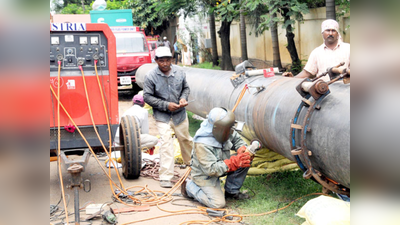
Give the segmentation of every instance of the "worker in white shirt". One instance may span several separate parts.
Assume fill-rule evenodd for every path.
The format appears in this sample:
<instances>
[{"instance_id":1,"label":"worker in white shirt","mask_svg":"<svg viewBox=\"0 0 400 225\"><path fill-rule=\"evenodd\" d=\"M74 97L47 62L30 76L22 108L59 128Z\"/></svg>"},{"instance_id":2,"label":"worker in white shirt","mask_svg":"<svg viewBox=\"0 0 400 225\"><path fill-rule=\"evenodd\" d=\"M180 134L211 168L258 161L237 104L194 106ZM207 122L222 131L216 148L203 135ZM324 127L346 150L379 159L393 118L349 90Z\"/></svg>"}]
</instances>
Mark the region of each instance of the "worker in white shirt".
<instances>
[{"instance_id":1,"label":"worker in white shirt","mask_svg":"<svg viewBox=\"0 0 400 225\"><path fill-rule=\"evenodd\" d=\"M133 100L133 106L131 107L126 111L123 113L122 117L129 115L134 117L138 126L140 129L140 141L141 145L140 148L143 149L150 149L154 147L158 142L158 138L154 136L149 134L149 130L148 111L145 109L143 107L145 103L142 95L137 94L133 97L132 102ZM119 137L119 128L118 126L114 140L115 146L119 146L120 142Z\"/></svg>"}]
</instances>

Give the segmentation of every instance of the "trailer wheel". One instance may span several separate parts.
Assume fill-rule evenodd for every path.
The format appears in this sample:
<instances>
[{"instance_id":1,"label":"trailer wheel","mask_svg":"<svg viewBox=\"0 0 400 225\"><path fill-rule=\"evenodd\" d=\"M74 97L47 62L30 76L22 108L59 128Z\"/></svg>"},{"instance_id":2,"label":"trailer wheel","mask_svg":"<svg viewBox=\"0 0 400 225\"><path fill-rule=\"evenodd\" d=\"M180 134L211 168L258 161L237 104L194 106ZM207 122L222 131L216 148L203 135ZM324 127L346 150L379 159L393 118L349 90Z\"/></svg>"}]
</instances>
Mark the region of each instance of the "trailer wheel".
<instances>
[{"instance_id":1,"label":"trailer wheel","mask_svg":"<svg viewBox=\"0 0 400 225\"><path fill-rule=\"evenodd\" d=\"M136 179L140 176L141 166L141 161L140 136L139 129L135 119L133 116L125 116L121 118L120 129L120 142L124 149L121 153L121 159L123 176L127 179Z\"/></svg>"}]
</instances>

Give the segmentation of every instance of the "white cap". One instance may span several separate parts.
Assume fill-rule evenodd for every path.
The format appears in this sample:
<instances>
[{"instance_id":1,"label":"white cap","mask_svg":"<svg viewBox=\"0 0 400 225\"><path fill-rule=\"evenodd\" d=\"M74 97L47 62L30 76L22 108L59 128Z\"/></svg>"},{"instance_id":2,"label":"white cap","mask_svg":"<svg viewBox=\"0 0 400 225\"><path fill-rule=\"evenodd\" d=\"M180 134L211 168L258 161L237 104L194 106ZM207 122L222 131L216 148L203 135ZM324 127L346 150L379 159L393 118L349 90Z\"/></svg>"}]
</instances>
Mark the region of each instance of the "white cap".
<instances>
[{"instance_id":1,"label":"white cap","mask_svg":"<svg viewBox=\"0 0 400 225\"><path fill-rule=\"evenodd\" d=\"M166 40L167 40L167 37L164 36L163 39Z\"/></svg>"},{"instance_id":2,"label":"white cap","mask_svg":"<svg viewBox=\"0 0 400 225\"><path fill-rule=\"evenodd\" d=\"M155 56L158 58L165 57L172 57L172 56L171 52L169 48L164 46L160 46L162 47L158 47L155 52Z\"/></svg>"}]
</instances>

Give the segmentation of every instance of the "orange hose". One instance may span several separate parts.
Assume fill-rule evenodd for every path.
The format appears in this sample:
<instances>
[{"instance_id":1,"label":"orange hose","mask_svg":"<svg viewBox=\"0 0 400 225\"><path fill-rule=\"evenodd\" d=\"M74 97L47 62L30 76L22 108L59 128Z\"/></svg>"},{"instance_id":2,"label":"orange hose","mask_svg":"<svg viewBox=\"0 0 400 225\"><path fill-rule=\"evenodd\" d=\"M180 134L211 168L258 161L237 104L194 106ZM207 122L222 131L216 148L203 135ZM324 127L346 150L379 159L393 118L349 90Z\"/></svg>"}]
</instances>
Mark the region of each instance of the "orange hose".
<instances>
[{"instance_id":1,"label":"orange hose","mask_svg":"<svg viewBox=\"0 0 400 225\"><path fill-rule=\"evenodd\" d=\"M242 99L244 95L247 88L247 83L242 90L237 101L236 102L232 110L233 113L237 107Z\"/></svg>"},{"instance_id":2,"label":"orange hose","mask_svg":"<svg viewBox=\"0 0 400 225\"><path fill-rule=\"evenodd\" d=\"M60 100L58 99L57 109L58 137L58 168L61 186L61 190L63 199L63 203L66 217L66 223L69 224L68 213L66 201L65 196L64 184L63 181L61 167L61 160L60 156L61 148L61 140L60 121ZM61 65L61 61L58 61L58 82L57 86L58 90L57 91L59 97L60 95L60 77Z\"/></svg>"}]
</instances>

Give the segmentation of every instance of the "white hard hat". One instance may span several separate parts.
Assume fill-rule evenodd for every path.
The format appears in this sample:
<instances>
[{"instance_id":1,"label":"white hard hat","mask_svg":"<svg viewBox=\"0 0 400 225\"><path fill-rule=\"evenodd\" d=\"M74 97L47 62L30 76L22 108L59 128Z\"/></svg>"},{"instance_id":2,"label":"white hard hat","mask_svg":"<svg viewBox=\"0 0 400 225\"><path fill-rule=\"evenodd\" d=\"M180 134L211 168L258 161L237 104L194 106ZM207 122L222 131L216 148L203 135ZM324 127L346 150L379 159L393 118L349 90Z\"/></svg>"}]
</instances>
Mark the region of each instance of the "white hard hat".
<instances>
[{"instance_id":1,"label":"white hard hat","mask_svg":"<svg viewBox=\"0 0 400 225\"><path fill-rule=\"evenodd\" d=\"M172 56L171 52L169 48L164 46L160 46L162 47L158 47L155 52L155 56L158 58L165 57L172 57Z\"/></svg>"},{"instance_id":2,"label":"white hard hat","mask_svg":"<svg viewBox=\"0 0 400 225\"><path fill-rule=\"evenodd\" d=\"M164 36L163 39L166 40L167 40L167 37Z\"/></svg>"}]
</instances>

